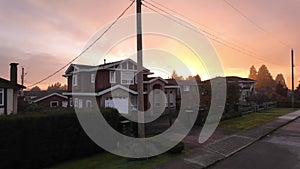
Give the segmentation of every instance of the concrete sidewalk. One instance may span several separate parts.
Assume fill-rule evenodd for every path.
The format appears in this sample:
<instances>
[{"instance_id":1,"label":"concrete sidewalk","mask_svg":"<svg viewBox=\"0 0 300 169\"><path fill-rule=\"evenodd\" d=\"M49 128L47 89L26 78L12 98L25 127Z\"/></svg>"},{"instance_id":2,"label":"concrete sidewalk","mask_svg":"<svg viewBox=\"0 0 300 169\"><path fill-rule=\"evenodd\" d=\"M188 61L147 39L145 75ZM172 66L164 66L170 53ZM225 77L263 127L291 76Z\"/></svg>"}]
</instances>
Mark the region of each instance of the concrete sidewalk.
<instances>
[{"instance_id":1,"label":"concrete sidewalk","mask_svg":"<svg viewBox=\"0 0 300 169\"><path fill-rule=\"evenodd\" d=\"M211 138L206 142L202 144L197 143L197 141L201 128L195 129L183 140L187 149L189 153L178 157L160 165L155 167L155 169L193 169L206 168L230 156L254 143L269 134L281 127L291 122L300 117L300 110L293 112L277 118L274 120L248 130L242 131L235 131L223 129L217 129Z\"/></svg>"}]
</instances>

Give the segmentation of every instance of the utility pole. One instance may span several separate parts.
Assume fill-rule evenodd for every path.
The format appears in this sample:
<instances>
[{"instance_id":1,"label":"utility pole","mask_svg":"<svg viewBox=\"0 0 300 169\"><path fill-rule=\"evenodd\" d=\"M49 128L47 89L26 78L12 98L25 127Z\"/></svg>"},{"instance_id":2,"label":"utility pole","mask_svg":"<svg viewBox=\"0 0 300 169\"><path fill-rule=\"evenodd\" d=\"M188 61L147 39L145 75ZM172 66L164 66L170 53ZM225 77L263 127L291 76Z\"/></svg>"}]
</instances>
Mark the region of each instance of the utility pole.
<instances>
[{"instance_id":1,"label":"utility pole","mask_svg":"<svg viewBox=\"0 0 300 169\"><path fill-rule=\"evenodd\" d=\"M291 53L291 58L292 72L292 87L291 100L292 108L294 108L294 52L292 48Z\"/></svg>"},{"instance_id":2,"label":"utility pole","mask_svg":"<svg viewBox=\"0 0 300 169\"><path fill-rule=\"evenodd\" d=\"M137 72L138 70L137 79L137 86L138 94L137 98L138 108L138 122L139 120L138 127L138 137L141 138L145 138L144 119L144 104L143 85L143 61L142 42L142 21L141 8L142 4L141 0L136 0L136 16L137 36Z\"/></svg>"}]
</instances>

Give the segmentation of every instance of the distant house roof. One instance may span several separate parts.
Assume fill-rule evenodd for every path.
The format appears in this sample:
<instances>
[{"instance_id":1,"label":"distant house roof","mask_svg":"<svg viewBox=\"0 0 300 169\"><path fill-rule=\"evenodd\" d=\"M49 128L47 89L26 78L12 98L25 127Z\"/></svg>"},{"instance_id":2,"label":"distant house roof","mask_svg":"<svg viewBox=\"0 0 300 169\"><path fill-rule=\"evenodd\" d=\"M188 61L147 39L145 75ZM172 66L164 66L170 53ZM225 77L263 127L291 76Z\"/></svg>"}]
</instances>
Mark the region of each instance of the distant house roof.
<instances>
[{"instance_id":1,"label":"distant house roof","mask_svg":"<svg viewBox=\"0 0 300 169\"><path fill-rule=\"evenodd\" d=\"M21 89L27 88L26 87L12 82L8 80L4 79L0 77L0 87L5 88Z\"/></svg>"},{"instance_id":2,"label":"distant house roof","mask_svg":"<svg viewBox=\"0 0 300 169\"><path fill-rule=\"evenodd\" d=\"M200 85L201 83L201 81L193 80L186 80L172 79L166 79L168 83L168 85L174 85L172 86L177 85L181 85L179 86L186 85Z\"/></svg>"},{"instance_id":3,"label":"distant house roof","mask_svg":"<svg viewBox=\"0 0 300 169\"><path fill-rule=\"evenodd\" d=\"M250 82L255 82L255 80L247 78L244 78L236 76L226 76L226 80L229 81L250 81L248 82L252 81Z\"/></svg>"},{"instance_id":4,"label":"distant house roof","mask_svg":"<svg viewBox=\"0 0 300 169\"><path fill-rule=\"evenodd\" d=\"M250 82L254 83L255 81L255 80L247 78L244 78L236 76L228 76L224 77L216 77L202 82L206 83L211 81L209 80L220 78L226 78L226 81L229 82Z\"/></svg>"},{"instance_id":5,"label":"distant house roof","mask_svg":"<svg viewBox=\"0 0 300 169\"><path fill-rule=\"evenodd\" d=\"M56 91L24 91L24 96L28 99L33 102L38 102L42 100L43 100L52 96L58 96L64 98L68 99L67 98L67 96L65 96L61 93L66 92L63 90L60 90Z\"/></svg>"}]
</instances>

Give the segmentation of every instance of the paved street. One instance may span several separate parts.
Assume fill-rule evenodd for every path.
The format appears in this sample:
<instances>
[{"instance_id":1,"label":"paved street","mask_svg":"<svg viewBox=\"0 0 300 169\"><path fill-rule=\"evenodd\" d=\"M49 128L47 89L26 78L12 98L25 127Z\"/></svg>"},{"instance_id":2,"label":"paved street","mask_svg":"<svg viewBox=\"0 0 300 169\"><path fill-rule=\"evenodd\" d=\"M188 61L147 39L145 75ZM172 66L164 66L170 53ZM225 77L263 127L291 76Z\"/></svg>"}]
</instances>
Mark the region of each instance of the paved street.
<instances>
[{"instance_id":1,"label":"paved street","mask_svg":"<svg viewBox=\"0 0 300 169\"><path fill-rule=\"evenodd\" d=\"M257 142L230 157L223 160L209 168L216 169L254 169L265 169L269 168L276 169L300 169L300 119L298 119L278 129L274 132L272 134L268 135L261 140Z\"/></svg>"}]
</instances>

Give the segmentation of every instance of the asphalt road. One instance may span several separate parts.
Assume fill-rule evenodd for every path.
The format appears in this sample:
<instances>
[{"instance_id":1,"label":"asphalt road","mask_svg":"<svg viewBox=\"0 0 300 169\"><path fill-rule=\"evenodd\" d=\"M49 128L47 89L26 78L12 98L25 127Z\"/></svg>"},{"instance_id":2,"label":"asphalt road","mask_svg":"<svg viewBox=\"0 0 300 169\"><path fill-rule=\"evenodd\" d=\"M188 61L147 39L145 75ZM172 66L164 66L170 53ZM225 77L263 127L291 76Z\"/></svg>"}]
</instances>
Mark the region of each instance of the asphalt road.
<instances>
[{"instance_id":1,"label":"asphalt road","mask_svg":"<svg viewBox=\"0 0 300 169\"><path fill-rule=\"evenodd\" d=\"M261 140L244 149L230 157L221 161L210 168L213 169L300 169L300 119L298 119L280 128L271 134L265 137Z\"/></svg>"}]
</instances>

